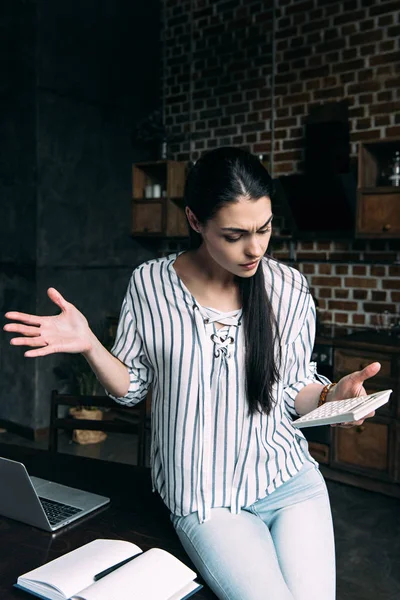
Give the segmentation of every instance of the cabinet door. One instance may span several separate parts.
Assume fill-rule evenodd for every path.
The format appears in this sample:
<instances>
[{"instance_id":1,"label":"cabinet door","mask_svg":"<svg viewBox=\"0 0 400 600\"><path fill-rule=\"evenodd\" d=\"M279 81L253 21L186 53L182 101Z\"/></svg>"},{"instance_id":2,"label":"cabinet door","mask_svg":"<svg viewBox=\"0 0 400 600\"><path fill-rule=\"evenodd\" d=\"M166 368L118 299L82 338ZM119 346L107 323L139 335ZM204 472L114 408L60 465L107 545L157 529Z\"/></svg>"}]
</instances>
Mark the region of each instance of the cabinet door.
<instances>
[{"instance_id":1,"label":"cabinet door","mask_svg":"<svg viewBox=\"0 0 400 600\"><path fill-rule=\"evenodd\" d=\"M134 201L132 207L133 208L132 215L132 233L136 235L145 234L163 234L163 203L151 202L147 203Z\"/></svg>"},{"instance_id":2,"label":"cabinet door","mask_svg":"<svg viewBox=\"0 0 400 600\"><path fill-rule=\"evenodd\" d=\"M371 477L386 480L394 478L393 466L391 463L393 459L393 452L395 440L395 429L393 423L368 420L360 426L347 429L338 427L334 428L333 437L334 438L332 463L333 467L371 476Z\"/></svg>"},{"instance_id":3,"label":"cabinet door","mask_svg":"<svg viewBox=\"0 0 400 600\"><path fill-rule=\"evenodd\" d=\"M336 349L334 356L335 371L334 376L335 381L354 371L359 371L372 362L378 361L381 365L381 369L378 374L374 377L365 381L364 386L368 394L387 389L393 390L388 403L379 408L379 415L386 416L393 416L396 414L397 396L397 384L393 375L396 371L392 356L388 354L374 353L362 350L340 349Z\"/></svg>"},{"instance_id":4,"label":"cabinet door","mask_svg":"<svg viewBox=\"0 0 400 600\"><path fill-rule=\"evenodd\" d=\"M309 445L309 451L311 455L318 463L323 464L329 464L330 458L330 449L329 445L315 442L309 442L308 447Z\"/></svg>"},{"instance_id":5,"label":"cabinet door","mask_svg":"<svg viewBox=\"0 0 400 600\"><path fill-rule=\"evenodd\" d=\"M400 192L379 193L375 192L368 193L361 190L358 195L357 208L357 229L356 234L360 237L382 237L391 238L400 237Z\"/></svg>"},{"instance_id":6,"label":"cabinet door","mask_svg":"<svg viewBox=\"0 0 400 600\"><path fill-rule=\"evenodd\" d=\"M335 349L334 357L335 375L338 373L348 374L352 372L361 370L371 363L377 361L381 363L381 368L378 374L374 378L375 380L390 379L392 372L392 360L390 354L384 354L359 350L344 349Z\"/></svg>"}]
</instances>

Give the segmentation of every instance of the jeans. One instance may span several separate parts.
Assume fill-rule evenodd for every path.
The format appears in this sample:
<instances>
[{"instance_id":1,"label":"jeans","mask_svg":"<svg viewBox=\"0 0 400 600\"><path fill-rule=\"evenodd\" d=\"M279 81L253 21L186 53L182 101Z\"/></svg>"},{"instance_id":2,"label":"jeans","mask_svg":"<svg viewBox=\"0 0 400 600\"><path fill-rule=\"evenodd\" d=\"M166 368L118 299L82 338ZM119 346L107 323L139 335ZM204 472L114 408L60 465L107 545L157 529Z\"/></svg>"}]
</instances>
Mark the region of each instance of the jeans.
<instances>
[{"instance_id":1,"label":"jeans","mask_svg":"<svg viewBox=\"0 0 400 600\"><path fill-rule=\"evenodd\" d=\"M326 485L318 468L307 460L300 471L268 496L243 509L238 515L232 514L229 508L212 508L210 519L200 525L196 512L184 517L172 515L171 519L183 546L199 573L220 600L335 600L335 556L332 518Z\"/></svg>"}]
</instances>

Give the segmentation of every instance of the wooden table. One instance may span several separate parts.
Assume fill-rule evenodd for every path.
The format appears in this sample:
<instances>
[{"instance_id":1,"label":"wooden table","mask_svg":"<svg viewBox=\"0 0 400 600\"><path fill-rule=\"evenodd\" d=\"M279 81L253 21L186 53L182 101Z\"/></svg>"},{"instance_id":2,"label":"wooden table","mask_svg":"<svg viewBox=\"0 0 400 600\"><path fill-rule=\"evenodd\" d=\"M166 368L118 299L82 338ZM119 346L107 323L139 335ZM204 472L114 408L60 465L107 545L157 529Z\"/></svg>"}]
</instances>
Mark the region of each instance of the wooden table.
<instances>
[{"instance_id":1,"label":"wooden table","mask_svg":"<svg viewBox=\"0 0 400 600\"><path fill-rule=\"evenodd\" d=\"M169 519L169 513L157 493L152 493L149 469L118 463L114 463L4 444L0 444L0 456L24 462L29 474L111 497L111 505L64 528L55 535L0 516L0 600L22 599L30 597L25 593L12 587L18 576L82 545L98 538L122 539L133 542L144 550L154 547L162 548L170 552L196 571L183 549ZM206 587L194 596L199 600L216 600L216 596ZM15 501L23 502L22 498Z\"/></svg>"}]
</instances>

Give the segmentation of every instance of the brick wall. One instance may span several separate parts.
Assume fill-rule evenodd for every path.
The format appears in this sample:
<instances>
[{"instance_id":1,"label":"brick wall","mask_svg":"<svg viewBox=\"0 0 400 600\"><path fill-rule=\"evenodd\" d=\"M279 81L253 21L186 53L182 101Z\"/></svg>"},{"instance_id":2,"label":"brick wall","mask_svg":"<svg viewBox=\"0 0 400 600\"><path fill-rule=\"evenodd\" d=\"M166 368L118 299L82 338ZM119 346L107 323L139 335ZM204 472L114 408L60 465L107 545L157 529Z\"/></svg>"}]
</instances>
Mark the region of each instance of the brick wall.
<instances>
[{"instance_id":1,"label":"brick wall","mask_svg":"<svg viewBox=\"0 0 400 600\"><path fill-rule=\"evenodd\" d=\"M311 105L347 99L349 103L352 159L357 156L357 143L368 139L400 137L400 13L398 0L276 0L275 16L271 0L163 0L165 21L164 36L164 102L165 120L171 134L179 141L171 145L172 157L181 160L195 160L205 150L222 145L239 145L257 154L266 153L274 176L302 171L304 126ZM272 251L279 259L293 262L306 275L322 309L325 321L358 326L373 325L377 314L385 311L400 313L399 269L400 241L358 241L324 242L272 243Z\"/></svg>"},{"instance_id":2,"label":"brick wall","mask_svg":"<svg viewBox=\"0 0 400 600\"><path fill-rule=\"evenodd\" d=\"M319 0L278 0L276 35L276 71L275 104L276 108L274 161L276 174L291 172L301 169L303 124L310 105L347 99L349 106L352 157L357 155L357 142L381 138L400 137L400 10L398 1L372 0L347 0L334 2Z\"/></svg>"},{"instance_id":3,"label":"brick wall","mask_svg":"<svg viewBox=\"0 0 400 600\"><path fill-rule=\"evenodd\" d=\"M322 323L333 323L347 327L378 326L381 315L385 310L392 314L399 314L400 300L400 253L391 247L400 245L383 241L373 241L365 242L357 240L352 242L333 242L327 241L299 242L291 246L290 242L281 243L279 249L271 253L282 260L292 259L294 264L308 279L311 291L318 301Z\"/></svg>"}]
</instances>

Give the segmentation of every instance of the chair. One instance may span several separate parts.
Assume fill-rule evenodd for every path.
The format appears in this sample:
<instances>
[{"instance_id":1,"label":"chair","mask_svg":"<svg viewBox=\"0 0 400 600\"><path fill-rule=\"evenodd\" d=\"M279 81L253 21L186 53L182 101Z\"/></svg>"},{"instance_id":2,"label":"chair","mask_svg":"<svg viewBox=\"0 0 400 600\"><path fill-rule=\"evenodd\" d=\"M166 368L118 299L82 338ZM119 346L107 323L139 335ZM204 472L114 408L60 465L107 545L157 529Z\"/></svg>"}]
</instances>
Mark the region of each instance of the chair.
<instances>
[{"instance_id":1,"label":"chair","mask_svg":"<svg viewBox=\"0 0 400 600\"><path fill-rule=\"evenodd\" d=\"M146 448L146 434L149 428L149 419L147 418L148 402L142 401L136 407L127 408L119 405L107 396L87 396L59 394L57 390L53 390L51 396L51 405L48 449L52 452L57 452L58 446L58 430L91 430L107 432L114 432L132 434L138 434L138 466L145 466ZM108 418L101 420L75 419L69 416L60 418L57 411L60 406L77 407L82 406L93 406L111 409Z\"/></svg>"}]
</instances>

